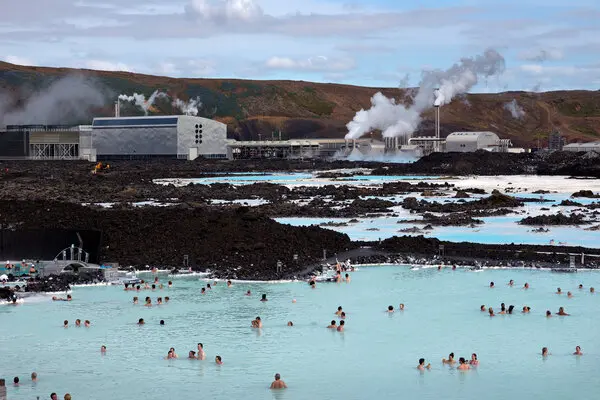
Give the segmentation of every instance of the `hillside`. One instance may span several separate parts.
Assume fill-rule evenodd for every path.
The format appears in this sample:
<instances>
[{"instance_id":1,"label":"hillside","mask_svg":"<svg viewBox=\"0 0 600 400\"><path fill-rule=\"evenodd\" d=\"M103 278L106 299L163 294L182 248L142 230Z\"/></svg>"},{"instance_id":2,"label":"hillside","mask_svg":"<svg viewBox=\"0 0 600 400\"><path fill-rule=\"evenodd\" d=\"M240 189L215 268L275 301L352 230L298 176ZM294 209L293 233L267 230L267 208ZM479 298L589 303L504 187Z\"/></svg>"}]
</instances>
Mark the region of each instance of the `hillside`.
<instances>
[{"instance_id":1,"label":"hillside","mask_svg":"<svg viewBox=\"0 0 600 400\"><path fill-rule=\"evenodd\" d=\"M198 115L217 119L228 124L229 136L242 140L272 137L273 131L280 130L283 138L343 137L346 132L345 124L352 119L356 111L369 107L371 96L379 91L390 97L402 100L407 92L402 89L361 87L337 84L326 84L297 81L261 81L226 79L179 79L130 73L21 66L0 62L0 88L10 93L9 108L21 106L34 93L60 77L76 74L94 78L98 86L103 88L105 106L93 110L94 116L108 116L112 114L112 103L119 94L143 93L147 97L157 88L183 99L199 97L203 104ZM510 138L517 146L535 146L539 136L544 144L548 132L554 127L560 130L568 142L600 140L600 91L559 91L543 93L509 92L494 94L468 94L442 108L442 132L444 136L455 130L493 130L503 138ZM426 114L417 135L433 135L433 112ZM503 106L514 99L526 114L520 119L513 118ZM159 114L173 112L170 103L158 101L152 111ZM124 106L121 115L140 115L139 109ZM63 123L89 123L90 114L85 120L73 117ZM0 95L0 113L2 109L2 100ZM29 123L43 122L33 120Z\"/></svg>"}]
</instances>

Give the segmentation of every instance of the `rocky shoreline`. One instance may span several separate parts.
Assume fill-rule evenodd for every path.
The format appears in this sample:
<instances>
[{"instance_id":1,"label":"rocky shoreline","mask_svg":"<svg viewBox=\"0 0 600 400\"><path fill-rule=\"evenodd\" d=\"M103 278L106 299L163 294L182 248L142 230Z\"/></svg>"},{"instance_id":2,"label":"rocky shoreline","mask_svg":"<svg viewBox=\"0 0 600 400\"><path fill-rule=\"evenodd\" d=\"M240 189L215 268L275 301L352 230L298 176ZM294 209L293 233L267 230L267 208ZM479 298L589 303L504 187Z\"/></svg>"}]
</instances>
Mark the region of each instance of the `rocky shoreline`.
<instances>
[{"instance_id":1,"label":"rocky shoreline","mask_svg":"<svg viewBox=\"0 0 600 400\"><path fill-rule=\"evenodd\" d=\"M434 154L411 164L399 164L274 160L234 162L203 161L131 161L114 163L108 172L91 174L91 164L80 162L0 162L0 179L4 189L0 194L0 229L17 230L49 229L98 230L102 236L98 252L100 262L117 262L125 268L132 266L140 270L149 265L172 269L183 267L185 258L195 271L212 270L215 277L252 280L271 280L304 275L302 271L322 265L324 255L352 253L366 244L351 241L347 235L316 226L295 227L276 223L273 217L348 218L348 222L330 222L332 227L359 221L354 218L382 216L399 218L398 207L423 218L397 221L426 225L401 230L406 233L419 233L437 226L476 226L483 223L482 217L514 213L525 214L524 204L541 199L522 198L494 191L490 194L480 188L458 189L448 180L383 183L379 186L311 185L289 187L270 183L256 183L245 185L218 183L208 185L178 184L158 185L153 180L164 178L178 179L217 176L232 172L294 172L309 171L341 183L349 176L339 169L364 168L353 172L387 175L415 173L440 175L448 173L524 173L526 163L549 163L554 156L563 169L544 169L545 173L563 172L566 164L584 166L581 173L595 170L587 161L592 156L576 155L507 155L507 167L498 165L504 159L493 153ZM575 254L598 252L591 249L544 246L503 246L442 242L432 239L405 236L368 244L377 254L355 256L357 262L464 263L498 263L520 266L524 263L541 263L564 266L569 262L568 252ZM588 223L590 231L598 221L600 202L584 205L577 198L597 198L597 193L581 191L573 194L575 200L565 200L561 205L580 208L569 216L524 216L522 223L534 225L575 224ZM135 202L159 202L169 207L136 207ZM221 201L257 201L265 202L251 207ZM47 283L34 290L51 291L56 288ZM428 197L447 197L444 201L429 200ZM596 259L589 259L591 268L597 268ZM478 168L463 168L464 163L471 163ZM110 207L94 205L111 202ZM440 253L439 245L445 246L444 254Z\"/></svg>"}]
</instances>

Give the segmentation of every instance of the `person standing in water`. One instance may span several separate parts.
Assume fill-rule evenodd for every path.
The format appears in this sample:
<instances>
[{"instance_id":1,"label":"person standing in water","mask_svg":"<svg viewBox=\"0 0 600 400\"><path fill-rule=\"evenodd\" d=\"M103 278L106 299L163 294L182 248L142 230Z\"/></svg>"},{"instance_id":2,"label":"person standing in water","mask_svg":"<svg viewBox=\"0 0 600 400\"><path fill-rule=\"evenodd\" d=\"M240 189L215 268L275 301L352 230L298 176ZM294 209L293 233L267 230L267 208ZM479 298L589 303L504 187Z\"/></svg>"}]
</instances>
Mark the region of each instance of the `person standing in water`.
<instances>
[{"instance_id":1,"label":"person standing in water","mask_svg":"<svg viewBox=\"0 0 600 400\"><path fill-rule=\"evenodd\" d=\"M573 355L577 355L578 356L583 355L582 350L581 352L581 348L580 346L576 346L575 353L574 351Z\"/></svg>"},{"instance_id":2,"label":"person standing in water","mask_svg":"<svg viewBox=\"0 0 600 400\"><path fill-rule=\"evenodd\" d=\"M344 332L345 321L343 320L342 320L337 328L337 331L340 332Z\"/></svg>"},{"instance_id":3,"label":"person standing in water","mask_svg":"<svg viewBox=\"0 0 600 400\"><path fill-rule=\"evenodd\" d=\"M326 327L329 329L335 329L337 328L336 321L334 320L332 320L329 326Z\"/></svg>"},{"instance_id":4,"label":"person standing in water","mask_svg":"<svg viewBox=\"0 0 600 400\"><path fill-rule=\"evenodd\" d=\"M451 365L455 363L456 361L454 359L454 354L455 353L451 352L448 359L443 358L442 361L443 364L449 364Z\"/></svg>"},{"instance_id":5,"label":"person standing in water","mask_svg":"<svg viewBox=\"0 0 600 400\"><path fill-rule=\"evenodd\" d=\"M282 381L279 373L276 373L275 375L275 379L271 384L270 389L284 389L288 387L284 381Z\"/></svg>"},{"instance_id":6,"label":"person standing in water","mask_svg":"<svg viewBox=\"0 0 600 400\"><path fill-rule=\"evenodd\" d=\"M205 351L204 353L203 345L202 343L198 343L197 346L197 358L200 360L205 360L206 356Z\"/></svg>"},{"instance_id":7,"label":"person standing in water","mask_svg":"<svg viewBox=\"0 0 600 400\"><path fill-rule=\"evenodd\" d=\"M459 370L469 370L470 368L470 367L467 363L465 359L466 358L460 357L459 360L459 366L456 368Z\"/></svg>"},{"instance_id":8,"label":"person standing in water","mask_svg":"<svg viewBox=\"0 0 600 400\"><path fill-rule=\"evenodd\" d=\"M542 350L542 355L543 357L547 357L550 354L547 347L543 347Z\"/></svg>"},{"instance_id":9,"label":"person standing in water","mask_svg":"<svg viewBox=\"0 0 600 400\"><path fill-rule=\"evenodd\" d=\"M426 359L422 358L420 359L419 360L419 364L417 367L418 370L423 371L426 369L428 369L428 371L431 367L431 364L429 364L425 365L425 360Z\"/></svg>"}]
</instances>

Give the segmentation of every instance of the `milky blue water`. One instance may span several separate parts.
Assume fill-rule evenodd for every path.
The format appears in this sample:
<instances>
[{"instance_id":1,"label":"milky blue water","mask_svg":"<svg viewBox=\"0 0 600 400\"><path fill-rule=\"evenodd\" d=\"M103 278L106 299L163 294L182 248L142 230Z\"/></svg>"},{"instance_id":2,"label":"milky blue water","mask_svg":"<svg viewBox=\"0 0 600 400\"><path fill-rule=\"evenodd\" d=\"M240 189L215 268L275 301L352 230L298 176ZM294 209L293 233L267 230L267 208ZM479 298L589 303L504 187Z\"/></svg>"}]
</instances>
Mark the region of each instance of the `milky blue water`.
<instances>
[{"instance_id":1,"label":"milky blue water","mask_svg":"<svg viewBox=\"0 0 600 400\"><path fill-rule=\"evenodd\" d=\"M535 399L596 398L600 387L596 374L600 365L600 321L597 317L600 297L587 291L590 284L600 288L600 274L592 272L560 274L536 270L488 270L477 272L397 267L363 267L352 275L351 283L320 284L312 291L306 283L237 283L229 289L222 282L206 295L199 295L203 282L196 279L176 279L174 287L160 291L125 292L119 287L74 288L72 302L32 301L16 306L0 306L0 376L11 382L13 375L21 377L22 387L8 387L9 399L48 399L50 392L71 393L74 399L263 399L396 398L417 399L512 398ZM451 351L459 358L477 352L481 365L475 370L460 372L440 363ZM481 304L498 308L500 303L531 306L532 314L503 315L491 318L478 310ZM170 304L148 308L131 303L132 296L171 296ZM347 313L345 333L325 329L340 304ZM271 393L267 388L278 371L290 387L283 393ZM186 360L187 352L203 342L207 355L206 361ZM77 318L92 320L92 328L62 328L64 318L72 322ZM572 316L544 318L545 309L555 311L562 305ZM415 368L421 356L433 365L431 370L421 374ZM250 328L251 319L260 315L265 325L261 331ZM397 308L402 301L407 309L390 315L384 313L389 304ZM554 294L557 286L575 293L572 299ZM163 360L170 347L175 347L179 360ZM548 346L552 355L545 360L539 354L543 346ZM33 370L39 374L39 383L32 385L28 377ZM572 356L576 344L583 347L584 357ZM225 364L216 366L214 356L221 355ZM259 302L259 295L266 292L269 302ZM105 357L99 351L102 343L109 348ZM146 326L136 326L138 318L145 318ZM496 281L496 289L488 289L489 281ZM520 289L525 282L530 282L530 290ZM159 319L166 320L166 326L159 326ZM586 285L584 290L576 289L579 283ZM514 278L515 287L505 285ZM294 327L286 326L287 321L294 321ZM250 288L252 296L243 295Z\"/></svg>"}]
</instances>

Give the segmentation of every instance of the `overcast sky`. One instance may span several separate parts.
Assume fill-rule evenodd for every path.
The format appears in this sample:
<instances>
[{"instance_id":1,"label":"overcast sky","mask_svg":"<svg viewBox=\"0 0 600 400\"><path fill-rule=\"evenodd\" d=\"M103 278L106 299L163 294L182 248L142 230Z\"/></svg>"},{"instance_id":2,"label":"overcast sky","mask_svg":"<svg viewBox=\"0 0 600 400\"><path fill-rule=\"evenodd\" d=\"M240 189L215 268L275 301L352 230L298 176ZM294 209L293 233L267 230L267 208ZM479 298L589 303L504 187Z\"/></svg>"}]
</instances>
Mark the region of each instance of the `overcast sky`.
<instances>
[{"instance_id":1,"label":"overcast sky","mask_svg":"<svg viewBox=\"0 0 600 400\"><path fill-rule=\"evenodd\" d=\"M0 59L19 64L117 70L182 77L223 77L257 79L288 79L392 87L418 84L422 69L446 69L462 57L475 55L490 47L497 49L506 59L507 70L501 77L479 84L474 91L581 89L600 90L600 1L595 0L291 0L16 0L5 3L0 16Z\"/></svg>"}]
</instances>

